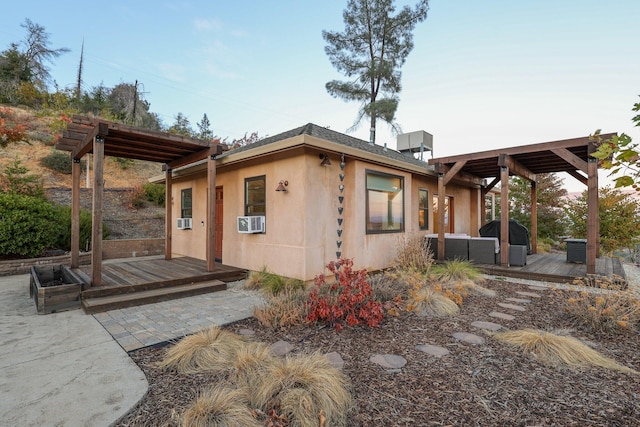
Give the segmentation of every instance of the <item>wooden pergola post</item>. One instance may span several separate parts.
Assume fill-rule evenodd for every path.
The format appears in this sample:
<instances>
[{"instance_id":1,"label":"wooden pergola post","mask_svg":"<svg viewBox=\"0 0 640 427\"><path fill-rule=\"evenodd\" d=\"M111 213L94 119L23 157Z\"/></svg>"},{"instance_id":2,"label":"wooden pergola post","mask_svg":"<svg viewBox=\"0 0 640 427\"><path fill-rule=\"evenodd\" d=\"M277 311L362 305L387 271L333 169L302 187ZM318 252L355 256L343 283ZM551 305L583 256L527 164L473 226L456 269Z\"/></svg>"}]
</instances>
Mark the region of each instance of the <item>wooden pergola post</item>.
<instances>
[{"instance_id":1,"label":"wooden pergola post","mask_svg":"<svg viewBox=\"0 0 640 427\"><path fill-rule=\"evenodd\" d=\"M173 223L172 210L173 206L172 193L172 169L167 165L165 173L165 260L172 260L172 227Z\"/></svg>"},{"instance_id":2,"label":"wooden pergola post","mask_svg":"<svg viewBox=\"0 0 640 427\"><path fill-rule=\"evenodd\" d=\"M444 173L438 173L438 219L437 217L438 224L438 260L440 261L444 260L445 252L445 184L444 182L445 178Z\"/></svg>"},{"instance_id":3,"label":"wooden pergola post","mask_svg":"<svg viewBox=\"0 0 640 427\"><path fill-rule=\"evenodd\" d=\"M71 240L70 244L71 248L71 268L79 268L80 232L80 182L81 168L80 159L72 158L72 177L71 200Z\"/></svg>"},{"instance_id":4,"label":"wooden pergola post","mask_svg":"<svg viewBox=\"0 0 640 427\"><path fill-rule=\"evenodd\" d=\"M598 245L599 241L599 214L598 183L598 160L590 156L587 163L588 175L588 190L587 203L588 207L587 220L587 246L586 251L587 258L586 262L587 266L587 274L596 274L596 259L598 256L599 249Z\"/></svg>"},{"instance_id":5,"label":"wooden pergola post","mask_svg":"<svg viewBox=\"0 0 640 427\"><path fill-rule=\"evenodd\" d=\"M206 251L207 271L211 272L215 270L215 205L216 201L215 197L216 183L216 171L215 156L217 152L217 145L211 148L207 157L207 205L206 210L207 214L206 229Z\"/></svg>"},{"instance_id":6,"label":"wooden pergola post","mask_svg":"<svg viewBox=\"0 0 640 427\"><path fill-rule=\"evenodd\" d=\"M538 232L537 219L537 185L536 181L532 181L531 184L531 239L531 250L533 254L537 254L537 236Z\"/></svg>"},{"instance_id":7,"label":"wooden pergola post","mask_svg":"<svg viewBox=\"0 0 640 427\"><path fill-rule=\"evenodd\" d=\"M509 265L509 201L508 197L509 181L509 168L506 166L500 166L501 190L501 226L500 249L500 260L501 266L508 267Z\"/></svg>"},{"instance_id":8,"label":"wooden pergola post","mask_svg":"<svg viewBox=\"0 0 640 427\"><path fill-rule=\"evenodd\" d=\"M93 139L94 169L94 181L92 211L93 218L92 227L92 253L91 257L92 271L92 279L90 287L99 286L102 284L102 229L103 207L104 173L104 136L98 135Z\"/></svg>"}]
</instances>

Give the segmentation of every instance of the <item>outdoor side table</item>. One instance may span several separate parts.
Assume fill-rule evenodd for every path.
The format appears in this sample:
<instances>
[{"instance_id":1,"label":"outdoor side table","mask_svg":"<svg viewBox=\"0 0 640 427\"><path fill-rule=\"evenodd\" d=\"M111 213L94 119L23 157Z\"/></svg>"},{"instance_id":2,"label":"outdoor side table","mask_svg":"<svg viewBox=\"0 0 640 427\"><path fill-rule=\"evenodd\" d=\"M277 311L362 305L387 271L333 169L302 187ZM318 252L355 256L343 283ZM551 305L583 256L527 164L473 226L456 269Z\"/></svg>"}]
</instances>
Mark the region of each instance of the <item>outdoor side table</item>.
<instances>
[{"instance_id":1,"label":"outdoor side table","mask_svg":"<svg viewBox=\"0 0 640 427\"><path fill-rule=\"evenodd\" d=\"M586 253L587 239L567 239L565 240L567 247L567 263L581 263L586 264Z\"/></svg>"}]
</instances>

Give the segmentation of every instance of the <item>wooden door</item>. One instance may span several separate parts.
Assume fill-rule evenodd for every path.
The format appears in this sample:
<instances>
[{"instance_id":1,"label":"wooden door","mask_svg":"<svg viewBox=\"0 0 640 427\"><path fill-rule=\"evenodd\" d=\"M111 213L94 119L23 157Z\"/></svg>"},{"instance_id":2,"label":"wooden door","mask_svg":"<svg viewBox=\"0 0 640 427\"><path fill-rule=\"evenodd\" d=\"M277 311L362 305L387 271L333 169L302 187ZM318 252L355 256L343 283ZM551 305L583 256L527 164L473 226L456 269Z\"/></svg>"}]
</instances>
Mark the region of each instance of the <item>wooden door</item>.
<instances>
[{"instance_id":1,"label":"wooden door","mask_svg":"<svg viewBox=\"0 0 640 427\"><path fill-rule=\"evenodd\" d=\"M217 262L222 262L222 253L223 231L223 187L221 186L216 187L215 196L216 197L215 204L215 232L214 253L214 257Z\"/></svg>"}]
</instances>

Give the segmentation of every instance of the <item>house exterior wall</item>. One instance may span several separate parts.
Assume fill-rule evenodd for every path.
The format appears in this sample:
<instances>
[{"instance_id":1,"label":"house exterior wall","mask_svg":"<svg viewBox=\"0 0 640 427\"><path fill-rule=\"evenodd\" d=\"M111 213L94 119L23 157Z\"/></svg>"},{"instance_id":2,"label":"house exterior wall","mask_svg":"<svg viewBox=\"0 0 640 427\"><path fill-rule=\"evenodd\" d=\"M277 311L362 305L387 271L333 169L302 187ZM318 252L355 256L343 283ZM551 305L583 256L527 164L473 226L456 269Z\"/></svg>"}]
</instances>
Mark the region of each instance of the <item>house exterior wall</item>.
<instances>
[{"instance_id":1,"label":"house exterior wall","mask_svg":"<svg viewBox=\"0 0 640 427\"><path fill-rule=\"evenodd\" d=\"M308 281L324 271L325 265L337 257L337 241L342 240L341 257L354 259L354 267L375 270L389 267L396 255L395 249L399 240L404 234L399 232L367 234L366 223L366 172L373 171L402 177L404 181L404 233L433 233L433 208L429 202L429 230L420 230L418 220L418 189L428 189L430 198L437 193L437 179L418 175L362 160L347 158L344 171L340 170L340 156L329 153L330 166L321 166L317 150L301 149L289 154L274 154L232 166L217 168L216 185L223 187L224 201L223 249L222 262L227 265L253 270L267 269L278 274ZM173 180L173 218L180 216L180 191L185 188L193 188L193 230L177 230L174 225L172 246L174 254L205 259L206 191L206 171L186 177ZM236 231L236 217L244 215L244 179L265 175L266 187L266 230L264 234L241 234ZM456 232L471 233L469 213L472 189L451 185L447 189L447 194L454 197L455 221ZM288 180L287 192L275 192L280 180ZM338 208L343 206L343 224L338 226ZM345 173L344 181L340 181L340 173ZM338 237L337 230L342 228L342 235ZM340 192L339 185L344 184L344 191ZM339 200L339 195L344 197L343 204Z\"/></svg>"},{"instance_id":2,"label":"house exterior wall","mask_svg":"<svg viewBox=\"0 0 640 427\"><path fill-rule=\"evenodd\" d=\"M172 254L179 256L188 256L199 259L206 259L206 228L207 220L206 213L207 187L206 172L198 176L178 179L173 181L172 186L172 196L171 205L173 222L171 226L172 228ZM176 219L181 217L181 190L192 188L192 229L181 230L177 229L177 224Z\"/></svg>"}]
</instances>

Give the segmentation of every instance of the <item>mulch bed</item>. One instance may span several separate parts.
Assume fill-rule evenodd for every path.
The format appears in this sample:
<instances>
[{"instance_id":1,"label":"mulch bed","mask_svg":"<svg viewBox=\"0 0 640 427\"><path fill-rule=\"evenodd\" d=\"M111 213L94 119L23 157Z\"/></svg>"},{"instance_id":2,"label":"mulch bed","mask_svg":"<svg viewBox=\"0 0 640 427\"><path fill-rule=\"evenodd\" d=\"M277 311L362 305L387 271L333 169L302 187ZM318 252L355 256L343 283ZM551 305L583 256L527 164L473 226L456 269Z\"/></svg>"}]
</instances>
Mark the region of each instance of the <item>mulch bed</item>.
<instances>
[{"instance_id":1,"label":"mulch bed","mask_svg":"<svg viewBox=\"0 0 640 427\"><path fill-rule=\"evenodd\" d=\"M427 318L404 312L398 318L386 317L380 328L345 328L342 332L314 326L301 326L282 331L274 331L263 327L253 318L226 326L233 332L248 328L255 331L255 339L269 344L283 339L294 345L293 353L320 352L338 352L345 361L344 371L351 381L354 407L349 416L351 426L635 426L640 425L640 376L597 368L569 368L546 366L534 358L491 338L489 334L471 326L472 322L482 320L501 324L511 330L532 328L570 335L580 339L620 363L640 372L640 339L635 331L623 335L595 333L573 324L559 307L560 296L549 290L536 291L542 298L531 298L524 312L509 311L496 305L510 297L526 299L515 291L533 291L525 285L499 281L487 281L484 286L497 291L498 297L471 295L464 299L460 315L450 318ZM194 401L200 389L222 379L212 374L182 375L155 367L166 349L148 348L131 353L131 357L145 373L149 382L149 391L145 398L119 422L117 426L179 425L177 415ZM391 354L403 356L408 362L400 371L389 371L369 361L373 354ZM452 335L457 332L470 332L487 338L484 345L473 345L456 340ZM432 344L447 348L451 354L438 358L416 350L418 344ZM509 321L488 316L492 310L512 314L516 319Z\"/></svg>"}]
</instances>

